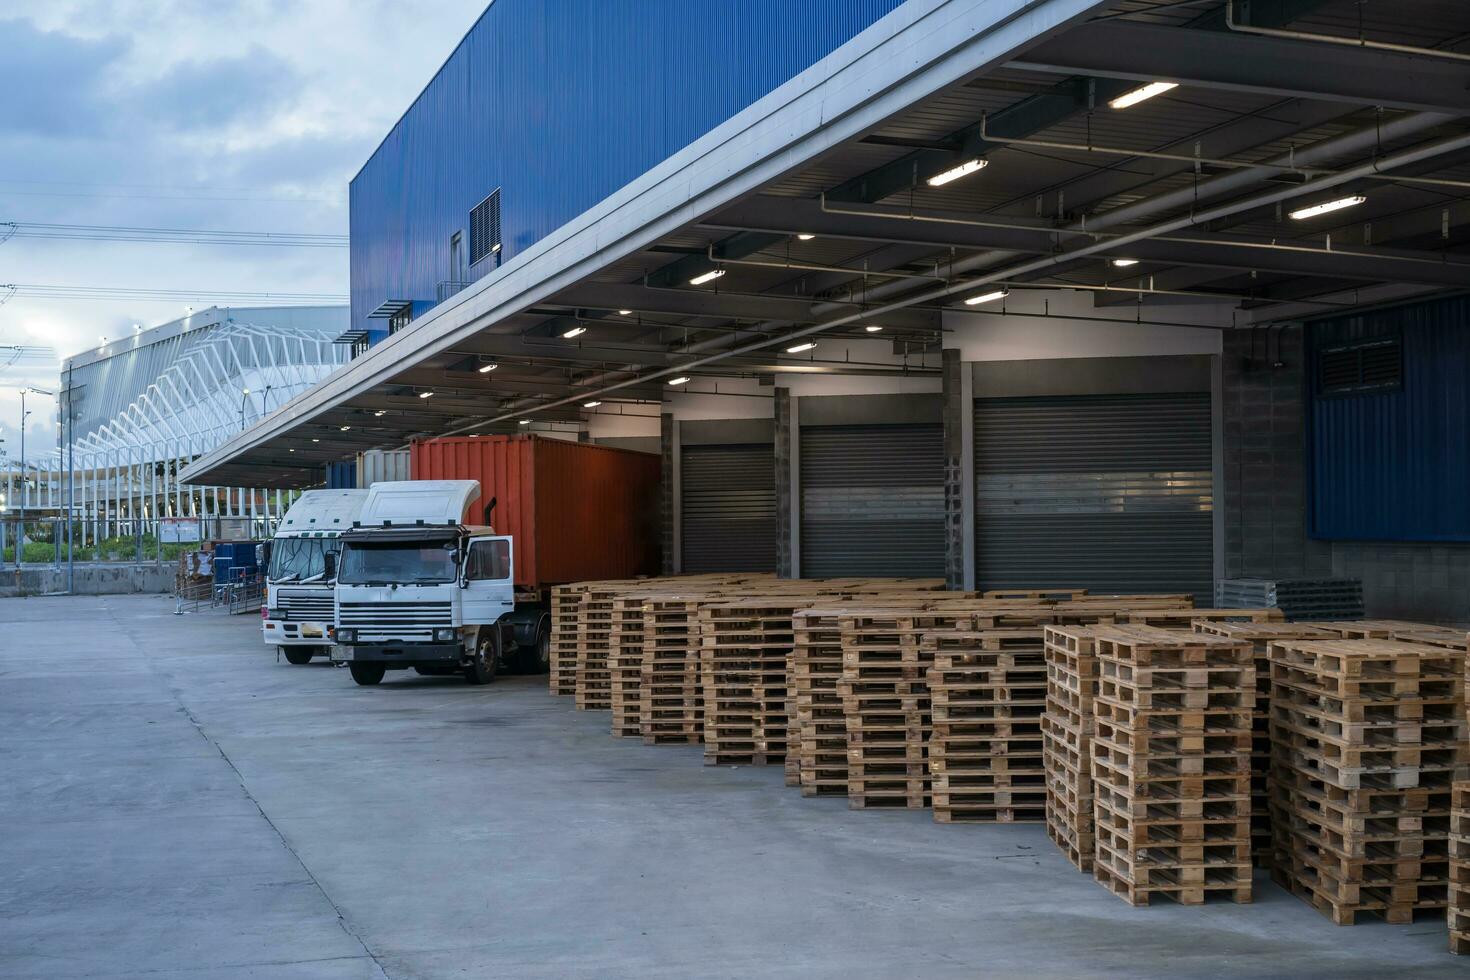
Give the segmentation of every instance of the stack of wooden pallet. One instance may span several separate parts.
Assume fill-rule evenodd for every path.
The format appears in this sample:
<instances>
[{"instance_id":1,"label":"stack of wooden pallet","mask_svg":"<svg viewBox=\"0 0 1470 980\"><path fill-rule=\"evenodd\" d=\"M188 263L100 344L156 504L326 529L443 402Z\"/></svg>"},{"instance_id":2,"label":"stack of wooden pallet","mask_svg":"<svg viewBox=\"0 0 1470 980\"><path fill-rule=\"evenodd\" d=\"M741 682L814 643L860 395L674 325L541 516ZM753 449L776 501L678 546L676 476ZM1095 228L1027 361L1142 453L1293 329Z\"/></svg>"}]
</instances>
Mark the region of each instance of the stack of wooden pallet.
<instances>
[{"instance_id":1,"label":"stack of wooden pallet","mask_svg":"<svg viewBox=\"0 0 1470 980\"><path fill-rule=\"evenodd\" d=\"M612 625L609 640L610 706L612 715L612 734L622 737L641 737L641 702L640 690L644 649L644 599L641 593L622 593L613 599Z\"/></svg>"},{"instance_id":2,"label":"stack of wooden pallet","mask_svg":"<svg viewBox=\"0 0 1470 980\"><path fill-rule=\"evenodd\" d=\"M1044 650L1047 672L1046 709L1042 720L1044 769L1047 777L1046 819L1048 834L1073 864L1086 873L1092 871L1095 851L1094 804L1091 769L1091 742L1094 731L1098 668L1093 628L1086 626L1046 627L1044 634Z\"/></svg>"},{"instance_id":3,"label":"stack of wooden pallet","mask_svg":"<svg viewBox=\"0 0 1470 980\"><path fill-rule=\"evenodd\" d=\"M703 703L700 672L700 641L698 615L700 600L698 595L652 593L644 599L644 646L639 688L641 732L645 743L699 743L703 735Z\"/></svg>"},{"instance_id":4,"label":"stack of wooden pallet","mask_svg":"<svg viewBox=\"0 0 1470 980\"><path fill-rule=\"evenodd\" d=\"M783 761L787 750L786 677L788 655L792 647L792 605L788 600L754 597L737 602L716 602L703 605L699 614L702 637L701 660L706 764L770 764Z\"/></svg>"},{"instance_id":5,"label":"stack of wooden pallet","mask_svg":"<svg viewBox=\"0 0 1470 980\"><path fill-rule=\"evenodd\" d=\"M1047 679L1042 630L1036 629L925 633L922 643L922 659L930 663L927 674L933 722L927 742L934 814L937 822L1039 822L1045 817L1046 775L1043 766L1041 717L1045 709Z\"/></svg>"},{"instance_id":6,"label":"stack of wooden pallet","mask_svg":"<svg viewBox=\"0 0 1470 980\"><path fill-rule=\"evenodd\" d=\"M614 605L617 597L626 586L622 581L591 584L583 594L578 617L578 651L575 698L576 707L580 710L608 710L611 706L611 679L610 660Z\"/></svg>"},{"instance_id":7,"label":"stack of wooden pallet","mask_svg":"<svg viewBox=\"0 0 1470 980\"><path fill-rule=\"evenodd\" d=\"M1100 628L1095 632L1099 672L1092 764L1095 799L1095 878L1132 905L1147 905L1157 895L1184 904L1200 904L1214 894L1240 902L1251 901L1250 814L1249 778L1252 712L1255 686L1252 649L1248 644L1203 635L1134 626Z\"/></svg>"},{"instance_id":8,"label":"stack of wooden pallet","mask_svg":"<svg viewBox=\"0 0 1470 980\"><path fill-rule=\"evenodd\" d=\"M791 661L791 683L795 698L797 717L795 752L798 762L799 785L803 796L847 795L847 731L842 697L839 688L842 678L841 616L844 610L839 606L819 606L796 611L793 616L794 646Z\"/></svg>"},{"instance_id":9,"label":"stack of wooden pallet","mask_svg":"<svg viewBox=\"0 0 1470 980\"><path fill-rule=\"evenodd\" d=\"M1252 643L1256 673L1256 697L1252 729L1251 795L1252 799L1251 830L1253 863L1259 867L1269 867L1274 854L1267 786L1271 758L1269 725L1271 677L1269 655L1271 643L1278 640L1325 638L1331 634L1311 624L1278 622L1242 622L1203 619L1195 621L1195 629L1199 632Z\"/></svg>"},{"instance_id":10,"label":"stack of wooden pallet","mask_svg":"<svg viewBox=\"0 0 1470 980\"><path fill-rule=\"evenodd\" d=\"M1392 922L1411 922L1416 910L1446 907L1452 782L1466 761L1462 653L1431 645L1376 639L1322 641L1280 641L1271 645L1272 682L1270 799L1275 847L1273 878L1341 924L1352 924L1361 913L1377 914Z\"/></svg>"},{"instance_id":11,"label":"stack of wooden pallet","mask_svg":"<svg viewBox=\"0 0 1470 980\"><path fill-rule=\"evenodd\" d=\"M1470 955L1470 781L1457 781L1453 786L1449 845L1450 871L1448 921L1451 952L1460 955Z\"/></svg>"},{"instance_id":12,"label":"stack of wooden pallet","mask_svg":"<svg viewBox=\"0 0 1470 980\"><path fill-rule=\"evenodd\" d=\"M579 619L581 600L587 584L579 583L554 588L552 594L552 633L551 638L549 684L552 695L575 695L579 640Z\"/></svg>"}]
</instances>

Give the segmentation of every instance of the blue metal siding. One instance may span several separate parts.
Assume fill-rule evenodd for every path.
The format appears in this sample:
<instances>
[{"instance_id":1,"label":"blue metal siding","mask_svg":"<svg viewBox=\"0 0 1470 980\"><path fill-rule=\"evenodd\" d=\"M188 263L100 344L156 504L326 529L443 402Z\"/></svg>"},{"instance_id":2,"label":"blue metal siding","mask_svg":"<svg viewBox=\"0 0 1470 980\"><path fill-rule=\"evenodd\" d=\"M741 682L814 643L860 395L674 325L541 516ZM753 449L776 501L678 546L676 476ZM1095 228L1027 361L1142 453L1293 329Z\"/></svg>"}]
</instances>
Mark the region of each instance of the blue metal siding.
<instances>
[{"instance_id":1,"label":"blue metal siding","mask_svg":"<svg viewBox=\"0 0 1470 980\"><path fill-rule=\"evenodd\" d=\"M326 477L325 484L327 489L356 489L356 461L326 463Z\"/></svg>"},{"instance_id":2,"label":"blue metal siding","mask_svg":"<svg viewBox=\"0 0 1470 980\"><path fill-rule=\"evenodd\" d=\"M387 299L414 300L416 314L436 303L436 283L452 279L449 240L455 230L467 230L470 209L497 187L502 188L503 261L509 259L825 56L896 7L902 0L729 0L720 4L666 0L495 0L350 185L352 325L370 330L374 341L386 335L386 321L366 319L366 314ZM469 269L471 282L496 268L494 256Z\"/></svg>"},{"instance_id":3,"label":"blue metal siding","mask_svg":"<svg viewBox=\"0 0 1470 980\"><path fill-rule=\"evenodd\" d=\"M1470 443L1467 439L1470 402L1470 297L1455 298L1363 313L1312 324L1311 384L1316 385L1316 351L1335 343L1398 334L1403 342L1403 387L1400 391L1348 397L1322 397L1313 389L1310 416L1311 493L1310 526L1313 537L1340 540L1414 541L1470 541L1470 507L1465 496L1470 485Z\"/></svg>"}]
</instances>

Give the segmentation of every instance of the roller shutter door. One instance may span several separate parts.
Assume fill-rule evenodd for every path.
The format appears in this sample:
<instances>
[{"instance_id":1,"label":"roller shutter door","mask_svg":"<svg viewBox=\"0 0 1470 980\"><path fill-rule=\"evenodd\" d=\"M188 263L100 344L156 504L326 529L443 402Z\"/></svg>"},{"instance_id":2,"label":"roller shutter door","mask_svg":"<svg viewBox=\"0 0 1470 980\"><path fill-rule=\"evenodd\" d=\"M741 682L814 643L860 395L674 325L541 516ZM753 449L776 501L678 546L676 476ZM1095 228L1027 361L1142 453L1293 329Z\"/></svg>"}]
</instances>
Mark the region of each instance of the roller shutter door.
<instances>
[{"instance_id":1,"label":"roller shutter door","mask_svg":"<svg viewBox=\"0 0 1470 980\"><path fill-rule=\"evenodd\" d=\"M1079 587L1098 593L1187 592L1208 606L1212 591L1212 437L1209 393L1195 393L978 399L975 404L976 528L977 583L981 589Z\"/></svg>"},{"instance_id":2,"label":"roller shutter door","mask_svg":"<svg viewBox=\"0 0 1470 980\"><path fill-rule=\"evenodd\" d=\"M776 562L775 525L774 452L771 444L743 445L688 445L680 449L680 480L682 523L682 569L684 573L774 571Z\"/></svg>"},{"instance_id":3,"label":"roller shutter door","mask_svg":"<svg viewBox=\"0 0 1470 980\"><path fill-rule=\"evenodd\" d=\"M800 574L805 578L852 576L904 576L943 577L945 565L942 426L935 424L802 427L800 438L801 528Z\"/></svg>"}]
</instances>

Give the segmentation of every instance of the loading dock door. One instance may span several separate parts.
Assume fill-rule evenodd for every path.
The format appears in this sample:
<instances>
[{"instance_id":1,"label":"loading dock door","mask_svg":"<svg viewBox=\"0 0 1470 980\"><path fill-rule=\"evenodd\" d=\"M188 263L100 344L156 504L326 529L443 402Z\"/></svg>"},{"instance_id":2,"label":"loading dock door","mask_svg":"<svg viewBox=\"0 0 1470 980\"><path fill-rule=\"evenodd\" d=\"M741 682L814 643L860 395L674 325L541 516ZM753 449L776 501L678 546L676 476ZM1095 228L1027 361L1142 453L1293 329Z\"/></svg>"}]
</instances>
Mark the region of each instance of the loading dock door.
<instances>
[{"instance_id":1,"label":"loading dock door","mask_svg":"<svg viewBox=\"0 0 1470 980\"><path fill-rule=\"evenodd\" d=\"M726 572L772 572L776 565L775 530L774 450L771 443L738 445L685 445L680 449L680 478L682 523L681 568L684 573Z\"/></svg>"},{"instance_id":2,"label":"loading dock door","mask_svg":"<svg viewBox=\"0 0 1470 980\"><path fill-rule=\"evenodd\" d=\"M976 399L974 422L976 482L976 575L980 589L1081 587L1097 593L1187 592L1209 606L1212 592L1212 443L1209 393L1192 393Z\"/></svg>"},{"instance_id":3,"label":"loading dock door","mask_svg":"<svg viewBox=\"0 0 1470 980\"><path fill-rule=\"evenodd\" d=\"M804 578L855 576L903 576L944 577L945 565L942 426L937 424L802 426L800 437L801 529L800 575Z\"/></svg>"}]
</instances>

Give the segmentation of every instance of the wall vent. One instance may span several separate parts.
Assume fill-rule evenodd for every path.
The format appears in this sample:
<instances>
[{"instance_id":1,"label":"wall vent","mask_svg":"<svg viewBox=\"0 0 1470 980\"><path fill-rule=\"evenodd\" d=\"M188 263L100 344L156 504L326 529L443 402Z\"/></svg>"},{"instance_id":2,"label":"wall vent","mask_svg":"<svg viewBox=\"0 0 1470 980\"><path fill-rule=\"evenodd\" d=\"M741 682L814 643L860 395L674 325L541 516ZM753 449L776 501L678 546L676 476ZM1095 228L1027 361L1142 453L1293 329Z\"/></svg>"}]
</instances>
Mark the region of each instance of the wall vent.
<instances>
[{"instance_id":1,"label":"wall vent","mask_svg":"<svg viewBox=\"0 0 1470 980\"><path fill-rule=\"evenodd\" d=\"M1399 390L1403 387L1402 366L1402 341L1399 336L1367 339L1323 348L1318 351L1318 391L1321 396L1346 396L1372 394Z\"/></svg>"},{"instance_id":2,"label":"wall vent","mask_svg":"<svg viewBox=\"0 0 1470 980\"><path fill-rule=\"evenodd\" d=\"M474 265L492 255L498 256L502 248L500 206L500 189L498 188L471 210L469 226L470 236L470 264Z\"/></svg>"}]
</instances>

